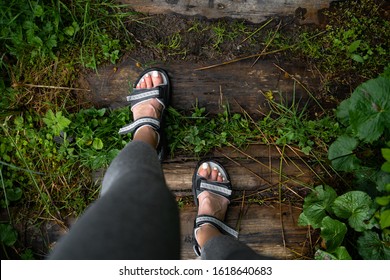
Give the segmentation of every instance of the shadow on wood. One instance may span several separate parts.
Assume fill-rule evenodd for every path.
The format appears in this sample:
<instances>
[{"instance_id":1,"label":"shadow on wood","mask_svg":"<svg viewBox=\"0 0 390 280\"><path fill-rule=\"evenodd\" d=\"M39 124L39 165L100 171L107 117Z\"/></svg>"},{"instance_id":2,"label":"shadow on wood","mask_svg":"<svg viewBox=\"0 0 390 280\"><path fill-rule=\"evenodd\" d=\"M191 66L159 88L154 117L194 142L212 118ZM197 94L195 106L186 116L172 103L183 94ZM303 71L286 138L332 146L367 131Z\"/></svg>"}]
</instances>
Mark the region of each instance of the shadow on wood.
<instances>
[{"instance_id":1,"label":"shadow on wood","mask_svg":"<svg viewBox=\"0 0 390 280\"><path fill-rule=\"evenodd\" d=\"M301 210L285 205L281 205L274 203L269 205L250 205L245 208L240 223L239 240L246 244L258 253L278 259L295 259L304 258L310 249L310 245L307 237L308 231L307 227L301 227L297 226L297 220ZM187 207L181 210L181 239L182 249L181 253L182 259L195 259L196 257L192 249L193 239L193 225L197 210L193 207ZM239 206L231 206L228 210L226 223L236 229L239 219L241 210Z\"/></svg>"}]
</instances>

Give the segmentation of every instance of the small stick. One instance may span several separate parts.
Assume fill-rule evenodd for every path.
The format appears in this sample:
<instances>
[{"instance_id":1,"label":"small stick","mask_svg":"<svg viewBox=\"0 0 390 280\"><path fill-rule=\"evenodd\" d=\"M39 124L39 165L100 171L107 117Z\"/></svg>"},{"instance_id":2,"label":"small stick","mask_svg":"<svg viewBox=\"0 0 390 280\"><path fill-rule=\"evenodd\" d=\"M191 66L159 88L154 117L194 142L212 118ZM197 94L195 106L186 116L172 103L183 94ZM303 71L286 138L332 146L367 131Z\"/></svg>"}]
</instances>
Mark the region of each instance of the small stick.
<instances>
[{"instance_id":1,"label":"small stick","mask_svg":"<svg viewBox=\"0 0 390 280\"><path fill-rule=\"evenodd\" d=\"M75 88L67 87L49 86L42 85L24 84L20 84L14 83L12 87L14 88L19 87L26 87L24 86L35 88L40 88L57 89L69 90L84 91L92 91L88 89Z\"/></svg>"}]
</instances>

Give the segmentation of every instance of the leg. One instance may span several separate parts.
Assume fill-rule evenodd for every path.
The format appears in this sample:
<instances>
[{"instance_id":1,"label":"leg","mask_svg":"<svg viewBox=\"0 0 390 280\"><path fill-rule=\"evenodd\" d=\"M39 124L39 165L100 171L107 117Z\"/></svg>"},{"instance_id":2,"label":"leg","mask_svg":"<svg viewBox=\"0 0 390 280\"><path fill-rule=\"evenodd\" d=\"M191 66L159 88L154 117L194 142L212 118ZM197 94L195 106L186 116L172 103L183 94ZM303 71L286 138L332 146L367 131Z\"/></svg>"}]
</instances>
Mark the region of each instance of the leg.
<instances>
[{"instance_id":1,"label":"leg","mask_svg":"<svg viewBox=\"0 0 390 280\"><path fill-rule=\"evenodd\" d=\"M155 132L143 126L134 137L134 141L126 146L115 159L110 166L104 178L101 197L88 209L72 228L68 235L61 240L50 257L52 259L178 259L180 255L180 240L178 210L174 199L166 185L157 155L154 149L157 145L157 137ZM146 110L159 105L152 100L136 107L134 114L134 119L141 114L149 114Z\"/></svg>"}]
</instances>

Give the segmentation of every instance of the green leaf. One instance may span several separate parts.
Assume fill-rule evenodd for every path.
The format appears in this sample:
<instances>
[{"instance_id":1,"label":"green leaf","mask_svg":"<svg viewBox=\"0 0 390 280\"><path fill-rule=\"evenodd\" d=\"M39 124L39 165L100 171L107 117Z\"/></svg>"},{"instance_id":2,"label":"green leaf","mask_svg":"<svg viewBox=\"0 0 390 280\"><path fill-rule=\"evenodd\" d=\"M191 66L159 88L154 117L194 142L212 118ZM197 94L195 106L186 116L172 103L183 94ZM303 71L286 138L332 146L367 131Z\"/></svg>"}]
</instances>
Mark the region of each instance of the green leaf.
<instances>
[{"instance_id":1,"label":"green leaf","mask_svg":"<svg viewBox=\"0 0 390 280\"><path fill-rule=\"evenodd\" d=\"M73 26L69 26L64 28L64 33L69 36L73 36L75 32L75 30Z\"/></svg>"},{"instance_id":2,"label":"green leaf","mask_svg":"<svg viewBox=\"0 0 390 280\"><path fill-rule=\"evenodd\" d=\"M359 48L361 41L362 40L357 40L355 41L349 45L348 50L349 53L353 53Z\"/></svg>"},{"instance_id":3,"label":"green leaf","mask_svg":"<svg viewBox=\"0 0 390 280\"><path fill-rule=\"evenodd\" d=\"M345 247L343 246L341 246L337 248L333 253L339 261L340 260L352 260L352 258Z\"/></svg>"},{"instance_id":4,"label":"green leaf","mask_svg":"<svg viewBox=\"0 0 390 280\"><path fill-rule=\"evenodd\" d=\"M376 200L376 203L382 206L385 206L389 204L390 202L390 196L384 196L380 197L376 197L375 202Z\"/></svg>"},{"instance_id":5,"label":"green leaf","mask_svg":"<svg viewBox=\"0 0 390 280\"><path fill-rule=\"evenodd\" d=\"M351 58L355 61L360 63L364 63L364 58L357 54L351 54Z\"/></svg>"},{"instance_id":6,"label":"green leaf","mask_svg":"<svg viewBox=\"0 0 390 280\"><path fill-rule=\"evenodd\" d=\"M309 220L304 213L303 211L299 216L298 219L298 225L301 226L306 226L310 225L310 221Z\"/></svg>"},{"instance_id":7,"label":"green leaf","mask_svg":"<svg viewBox=\"0 0 390 280\"><path fill-rule=\"evenodd\" d=\"M61 131L62 131L68 127L71 122L70 120L63 116L61 111L59 111L55 114L51 111L53 110L48 110L48 111L43 119L43 122L52 130L54 135L60 135Z\"/></svg>"},{"instance_id":8,"label":"green leaf","mask_svg":"<svg viewBox=\"0 0 390 280\"><path fill-rule=\"evenodd\" d=\"M333 188L326 186L320 186L316 187L304 200L303 209L304 217L303 215L301 219L302 225L310 225L314 228L319 228L324 217L327 216L327 212L332 212L331 206L334 200L336 199L337 195Z\"/></svg>"},{"instance_id":9,"label":"green leaf","mask_svg":"<svg viewBox=\"0 0 390 280\"><path fill-rule=\"evenodd\" d=\"M0 231L1 243L7 246L10 246L14 245L17 240L17 235L18 237L16 230L9 224L0 224Z\"/></svg>"},{"instance_id":10,"label":"green leaf","mask_svg":"<svg viewBox=\"0 0 390 280\"><path fill-rule=\"evenodd\" d=\"M342 135L337 138L335 142L333 142L329 148L328 157L331 161L334 168L339 171L347 171L347 172L355 170L360 167L360 160L353 154L353 150L358 146L358 141L354 138L346 135Z\"/></svg>"},{"instance_id":11,"label":"green leaf","mask_svg":"<svg viewBox=\"0 0 390 280\"><path fill-rule=\"evenodd\" d=\"M384 130L390 128L390 79L383 77L378 77L378 78L367 81L355 89L350 99L351 99L349 110L350 123L358 138L368 143L371 143L376 140L382 135Z\"/></svg>"},{"instance_id":12,"label":"green leaf","mask_svg":"<svg viewBox=\"0 0 390 280\"><path fill-rule=\"evenodd\" d=\"M10 201L18 201L22 196L22 190L20 188L16 187L17 188L7 189L6 188L7 199Z\"/></svg>"},{"instance_id":13,"label":"green leaf","mask_svg":"<svg viewBox=\"0 0 390 280\"><path fill-rule=\"evenodd\" d=\"M368 221L376 210L372 208L373 203L372 199L368 195L367 193L360 191L350 191L336 198L332 207L337 217L342 218L348 219L349 225L357 231L362 232L370 227Z\"/></svg>"},{"instance_id":14,"label":"green leaf","mask_svg":"<svg viewBox=\"0 0 390 280\"><path fill-rule=\"evenodd\" d=\"M358 249L359 254L364 258L362 259L371 260L390 260L390 251L389 240L385 240L386 242L382 241L377 233L372 231L365 231L362 236L359 237L357 241Z\"/></svg>"},{"instance_id":15,"label":"green leaf","mask_svg":"<svg viewBox=\"0 0 390 280\"><path fill-rule=\"evenodd\" d=\"M346 99L340 103L336 110L336 115L340 122L345 126L349 126L349 111L351 99Z\"/></svg>"},{"instance_id":16,"label":"green leaf","mask_svg":"<svg viewBox=\"0 0 390 280\"><path fill-rule=\"evenodd\" d=\"M92 143L93 148L97 150L101 150L102 149L104 145L102 140L99 138L95 138L93 141L93 145Z\"/></svg>"},{"instance_id":17,"label":"green leaf","mask_svg":"<svg viewBox=\"0 0 390 280\"><path fill-rule=\"evenodd\" d=\"M388 227L390 227L390 209L389 209L387 210L386 210L380 213L380 225L382 229L384 229Z\"/></svg>"},{"instance_id":18,"label":"green leaf","mask_svg":"<svg viewBox=\"0 0 390 280\"><path fill-rule=\"evenodd\" d=\"M336 256L335 256L332 254L328 252L318 249L315 253L314 257L316 261L317 260L337 260Z\"/></svg>"},{"instance_id":19,"label":"green leaf","mask_svg":"<svg viewBox=\"0 0 390 280\"><path fill-rule=\"evenodd\" d=\"M385 161L390 161L390 149L388 148L382 148L381 150L382 156L387 160Z\"/></svg>"},{"instance_id":20,"label":"green leaf","mask_svg":"<svg viewBox=\"0 0 390 280\"><path fill-rule=\"evenodd\" d=\"M347 228L345 224L337 220L333 219L328 216L327 216L322 220L321 227L321 237L325 240L326 244L327 251L332 252L338 247L340 246L344 239L344 237L347 231Z\"/></svg>"},{"instance_id":21,"label":"green leaf","mask_svg":"<svg viewBox=\"0 0 390 280\"><path fill-rule=\"evenodd\" d=\"M390 162L385 162L381 167L381 169L382 171L390 173Z\"/></svg>"},{"instance_id":22,"label":"green leaf","mask_svg":"<svg viewBox=\"0 0 390 280\"><path fill-rule=\"evenodd\" d=\"M344 246L341 246L335 249L332 253L318 249L315 253L314 258L317 260L352 260L352 259L347 250Z\"/></svg>"}]
</instances>

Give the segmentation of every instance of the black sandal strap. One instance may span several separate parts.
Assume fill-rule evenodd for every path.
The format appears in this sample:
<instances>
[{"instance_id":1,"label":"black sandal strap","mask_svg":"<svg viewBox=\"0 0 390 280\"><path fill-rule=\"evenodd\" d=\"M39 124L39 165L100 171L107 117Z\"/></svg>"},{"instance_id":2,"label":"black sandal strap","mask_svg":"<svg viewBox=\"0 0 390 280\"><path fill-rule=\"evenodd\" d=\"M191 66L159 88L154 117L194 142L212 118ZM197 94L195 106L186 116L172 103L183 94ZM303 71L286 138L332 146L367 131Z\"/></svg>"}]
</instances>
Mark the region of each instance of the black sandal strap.
<instances>
[{"instance_id":1,"label":"black sandal strap","mask_svg":"<svg viewBox=\"0 0 390 280\"><path fill-rule=\"evenodd\" d=\"M196 239L196 230L204 224L210 224L218 229L221 233L232 236L234 238L238 239L239 234L237 231L230 227L220 220L212 216L208 215L200 215L196 217L194 224L194 242L193 249L195 253L198 257L201 256L201 248Z\"/></svg>"}]
</instances>

